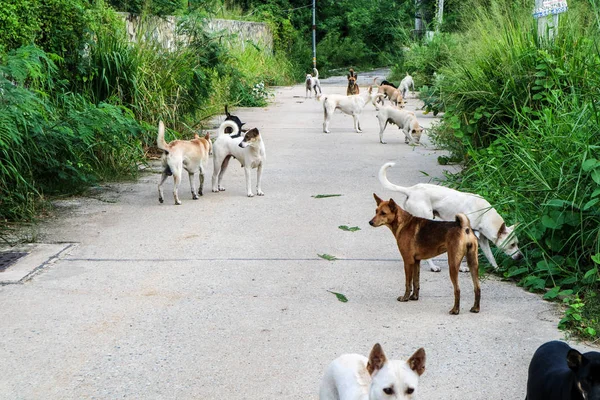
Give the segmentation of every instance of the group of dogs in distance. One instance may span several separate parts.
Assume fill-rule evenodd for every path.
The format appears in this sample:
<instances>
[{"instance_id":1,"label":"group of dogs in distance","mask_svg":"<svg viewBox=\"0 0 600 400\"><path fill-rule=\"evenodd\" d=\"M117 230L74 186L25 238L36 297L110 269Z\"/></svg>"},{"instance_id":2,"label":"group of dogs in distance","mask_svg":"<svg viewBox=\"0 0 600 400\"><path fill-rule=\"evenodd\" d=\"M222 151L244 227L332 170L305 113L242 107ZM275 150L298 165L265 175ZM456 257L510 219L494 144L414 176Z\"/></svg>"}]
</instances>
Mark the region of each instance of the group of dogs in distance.
<instances>
[{"instance_id":1,"label":"group of dogs in distance","mask_svg":"<svg viewBox=\"0 0 600 400\"><path fill-rule=\"evenodd\" d=\"M404 101L410 89L414 92L414 80L408 73L397 87L387 80L383 80L375 92L372 85L361 95L357 80L358 76L352 68L347 75L348 84L345 96L340 94L323 95L320 83L318 70L314 68L314 75L307 74L305 82L306 92L306 97L312 96L313 90L317 99L323 102L324 116L323 129L324 133L330 133L329 125L334 111L339 110L353 117L355 131L361 134L360 115L365 106L371 103L378 111L377 116L379 123L379 137L380 143L384 144L383 135L388 123L394 124L405 133L405 143L419 144L423 129L420 125L414 112L403 109L405 105ZM390 106L384 106L385 98L391 102ZM372 82L377 85L376 78Z\"/></svg>"},{"instance_id":2,"label":"group of dogs in distance","mask_svg":"<svg viewBox=\"0 0 600 400\"><path fill-rule=\"evenodd\" d=\"M387 170L395 163L386 163L379 170L378 178L384 188L404 194L405 200L398 202L392 199L385 201L373 193L376 204L375 216L368 222L372 227L387 226L393 234L404 263L405 289L397 301L419 300L420 286L420 262L425 260L433 271L441 271L430 259L447 251L450 276L454 289L454 304L449 313L456 315L460 310L460 292L458 277L462 259L466 257L474 288L474 303L470 311L476 313L480 311L480 291L477 252L479 246L493 267L498 268L488 242L493 243L515 260L522 258L513 226L507 227L502 217L482 196L432 184L419 184L407 187L392 184L387 178ZM247 195L253 197L250 173L252 169L257 169L257 194L262 197L261 176L266 156L264 143L257 128L243 129L244 122L230 113L225 106L226 117L219 127L214 143L208 135L188 140L165 141L165 125L159 121L157 144L163 152L162 159L163 173L158 187L160 203L164 201L162 185L171 174L174 180L173 193L175 204L181 204L177 190L184 170L188 172L193 200L203 195L205 166L212 152L213 162L212 190L216 193L225 190L222 184L223 175L232 156L239 161L245 172ZM425 372L426 358L425 350L421 347L407 360L388 360L380 344L375 344L368 358L358 354L345 354L334 360L326 369L320 388L320 400L362 400L415 399L418 392L419 377ZM526 400L600 400L600 352L581 353L562 342L554 341L542 345L535 353L529 367ZM320 88L317 70L310 88ZM355 86L356 76L352 70L349 80ZM344 107L346 103L334 97L333 102ZM369 90L369 99L376 99ZM199 188L194 187L199 176ZM352 93L349 98L361 95Z\"/></svg>"}]
</instances>

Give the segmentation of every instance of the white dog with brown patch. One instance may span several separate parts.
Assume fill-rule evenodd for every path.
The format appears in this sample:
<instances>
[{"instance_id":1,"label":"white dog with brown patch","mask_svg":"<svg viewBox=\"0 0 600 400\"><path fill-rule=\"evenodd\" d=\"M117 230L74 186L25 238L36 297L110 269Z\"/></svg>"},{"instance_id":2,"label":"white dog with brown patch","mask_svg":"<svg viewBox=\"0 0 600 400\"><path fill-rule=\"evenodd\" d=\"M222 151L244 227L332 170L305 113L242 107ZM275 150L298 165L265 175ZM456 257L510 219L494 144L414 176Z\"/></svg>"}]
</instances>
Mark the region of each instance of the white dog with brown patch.
<instances>
[{"instance_id":1,"label":"white dog with brown patch","mask_svg":"<svg viewBox=\"0 0 600 400\"><path fill-rule=\"evenodd\" d=\"M194 140L177 140L167 143L164 138L165 128L163 121L159 121L157 141L158 148L164 151L162 158L162 162L163 170L161 180L158 186L159 196L159 202L163 203L164 199L162 187L167 177L172 175L174 180L174 187L173 191L174 199L176 205L182 205L178 195L178 186L181 181L184 168L188 173L192 195L192 199L196 200L203 195L204 173L206 160L207 162L211 148L211 143L209 134L202 138L196 135ZM199 175L199 189L195 188L196 175Z\"/></svg>"},{"instance_id":2,"label":"white dog with brown patch","mask_svg":"<svg viewBox=\"0 0 600 400\"><path fill-rule=\"evenodd\" d=\"M419 144L423 130L418 121L414 112L406 110L402 110L394 107L386 106L385 107L381 107L376 115L379 121L380 131L379 130L380 143L385 144L383 140L383 133L388 123L392 123L397 125L399 129L402 129L405 135L405 143L412 143Z\"/></svg>"},{"instance_id":3,"label":"white dog with brown patch","mask_svg":"<svg viewBox=\"0 0 600 400\"><path fill-rule=\"evenodd\" d=\"M312 95L312 91L313 89L315 93L315 97L316 97L320 94L322 94L322 90L320 84L319 77L319 73L317 69L313 67L313 70L315 74L315 76L310 75L312 74L307 74L305 80L306 93L306 97L305 98L311 97ZM317 93L317 88L319 89L319 93Z\"/></svg>"},{"instance_id":4,"label":"white dog with brown patch","mask_svg":"<svg viewBox=\"0 0 600 400\"><path fill-rule=\"evenodd\" d=\"M426 355L423 348L418 349L407 361L395 360L388 360L378 342L373 348L368 358L358 354L345 354L332 361L328 367L323 378L320 389L319 400L408 400L417 398L419 378L425 370Z\"/></svg>"},{"instance_id":5,"label":"white dog with brown patch","mask_svg":"<svg viewBox=\"0 0 600 400\"><path fill-rule=\"evenodd\" d=\"M234 121L226 120L219 126L217 138L213 144L213 156L214 166L212 178L212 191L217 192L226 190L221 184L222 179L231 157L236 158L244 169L246 181L247 197L254 197L251 186L251 170L257 168L257 195L263 197L264 193L261 188L261 183L262 171L266 156L265 147L260 134L257 128L253 128L247 131L243 134L238 134L239 130L238 126ZM225 131L228 127L232 130L232 134L226 134Z\"/></svg>"},{"instance_id":6,"label":"white dog with brown patch","mask_svg":"<svg viewBox=\"0 0 600 400\"><path fill-rule=\"evenodd\" d=\"M349 96L333 94L329 95L324 95L322 98L323 102L324 114L323 132L330 133L329 126L330 121L333 114L336 109L341 110L344 114L352 115L354 122L354 128L356 132L361 133L362 131L360 127L359 117L366 104L373 101L376 97L384 95L373 92L372 87L369 87L368 91L362 94L352 95Z\"/></svg>"},{"instance_id":7,"label":"white dog with brown patch","mask_svg":"<svg viewBox=\"0 0 600 400\"><path fill-rule=\"evenodd\" d=\"M519 249L517 237L514 233L515 225L507 227L503 219L487 200L476 194L462 192L443 186L422 183L408 187L399 186L391 183L387 178L386 172L388 168L394 166L394 162L388 162L379 169L379 181L386 189L399 192L405 195L407 199L397 202L403 209L417 217L447 221L453 221L458 213L463 213L469 218L471 226L478 236L480 248L492 266L496 269L498 266L491 251L489 243L490 241L500 248L506 254L515 260L520 260L523 256ZM432 271L439 272L440 268L429 259L427 261ZM469 269L461 266L461 271L465 272Z\"/></svg>"}]
</instances>

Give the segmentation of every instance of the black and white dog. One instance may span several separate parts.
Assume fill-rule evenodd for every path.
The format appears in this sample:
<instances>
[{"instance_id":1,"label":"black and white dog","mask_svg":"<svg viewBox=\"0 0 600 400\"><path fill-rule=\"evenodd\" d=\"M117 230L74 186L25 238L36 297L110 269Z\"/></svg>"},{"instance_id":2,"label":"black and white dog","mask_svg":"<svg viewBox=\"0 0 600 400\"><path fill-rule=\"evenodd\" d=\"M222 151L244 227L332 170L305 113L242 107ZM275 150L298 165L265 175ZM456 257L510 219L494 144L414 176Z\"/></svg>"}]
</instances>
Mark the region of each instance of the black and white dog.
<instances>
[{"instance_id":1,"label":"black and white dog","mask_svg":"<svg viewBox=\"0 0 600 400\"><path fill-rule=\"evenodd\" d=\"M241 128L245 123L241 122L241 121L238 116L233 115L228 112L228 106L226 103L225 108L225 114L226 116L225 121L231 121L235 123L237 125L238 129L237 137L241 136L241 134L245 131ZM230 133L232 132L231 128L228 127L225 133Z\"/></svg>"},{"instance_id":2,"label":"black and white dog","mask_svg":"<svg viewBox=\"0 0 600 400\"><path fill-rule=\"evenodd\" d=\"M600 400L600 352L589 352L582 354L565 343L558 341L552 341L544 344L537 349L530 363L528 375L526 400Z\"/></svg>"}]
</instances>

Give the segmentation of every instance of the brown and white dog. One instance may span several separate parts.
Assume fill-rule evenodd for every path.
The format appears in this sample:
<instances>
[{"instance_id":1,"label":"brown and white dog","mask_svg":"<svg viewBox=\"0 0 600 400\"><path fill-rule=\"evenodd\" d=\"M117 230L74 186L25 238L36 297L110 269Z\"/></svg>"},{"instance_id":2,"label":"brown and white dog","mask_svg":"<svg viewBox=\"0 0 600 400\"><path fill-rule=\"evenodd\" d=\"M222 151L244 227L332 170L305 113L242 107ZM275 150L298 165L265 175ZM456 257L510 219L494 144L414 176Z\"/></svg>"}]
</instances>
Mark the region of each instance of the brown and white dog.
<instances>
[{"instance_id":1,"label":"brown and white dog","mask_svg":"<svg viewBox=\"0 0 600 400\"><path fill-rule=\"evenodd\" d=\"M378 88L378 94L382 94L389 99L392 104L401 108L405 107L403 96L400 90L391 85L389 85L382 83ZM379 97L371 103L376 107L376 110L379 110L377 103L385 104L384 97ZM374 83L376 84L376 78L374 78Z\"/></svg>"},{"instance_id":2,"label":"brown and white dog","mask_svg":"<svg viewBox=\"0 0 600 400\"><path fill-rule=\"evenodd\" d=\"M396 204L393 199L384 201L373 193L377 206L375 215L369 222L370 226L378 227L384 225L390 228L395 238L404 263L405 279L405 294L397 298L398 301L418 300L420 288L420 262L447 252L451 280L454 288L454 305L450 311L453 316L460 313L460 291L458 279L460 263L465 256L470 270L474 288L475 301L470 311L477 314L480 310L480 289L478 271L478 244L468 219L464 214L457 214L454 221L450 222L442 221L434 221L413 216Z\"/></svg>"},{"instance_id":3,"label":"brown and white dog","mask_svg":"<svg viewBox=\"0 0 600 400\"><path fill-rule=\"evenodd\" d=\"M359 121L359 116L362 111L368 102L373 102L374 97L383 96L374 92L370 86L367 92L360 95L356 95L346 96L337 94L327 95L322 97L324 112L323 132L329 133L329 123L333 114L336 109L340 110L344 113L353 116L355 131L359 133L362 132Z\"/></svg>"},{"instance_id":4,"label":"brown and white dog","mask_svg":"<svg viewBox=\"0 0 600 400\"><path fill-rule=\"evenodd\" d=\"M378 342L372 349L369 358L359 354L344 354L332 361L327 368L320 387L319 400L408 400L417 399L419 379L425 370L426 354L423 348L418 349L407 361L397 360L388 360Z\"/></svg>"},{"instance_id":5,"label":"brown and white dog","mask_svg":"<svg viewBox=\"0 0 600 400\"><path fill-rule=\"evenodd\" d=\"M514 260L521 260L523 256L518 245L518 239L514 233L515 225L507 226L503 218L487 200L476 194L463 192L450 188L438 185L422 183L407 187L393 184L387 179L386 172L388 168L396 164L389 162L380 167L378 178L385 189L400 192L406 197L400 206L413 215L424 218L450 221L454 219L456 214L463 213L467 215L473 228L478 236L480 246L485 256L494 268L499 268L491 251L489 242L493 243ZM439 272L440 268L434 265L432 261L428 260L430 269L435 272ZM468 271L465 267L464 272Z\"/></svg>"},{"instance_id":6,"label":"brown and white dog","mask_svg":"<svg viewBox=\"0 0 600 400\"><path fill-rule=\"evenodd\" d=\"M212 146L208 132L202 139L197 134L193 140L177 140L167 143L164 138L164 133L165 129L163 121L159 121L157 144L158 148L164 151L162 158L162 162L163 170L161 180L158 186L159 196L159 202L163 203L164 199L162 186L169 175L172 175L174 180L174 187L173 192L175 204L180 206L181 202L178 196L178 186L181 181L184 168L188 173L191 188L192 198L196 200L203 195L204 173L206 160L207 162ZM199 186L198 191L195 187L195 179L199 173Z\"/></svg>"},{"instance_id":7,"label":"brown and white dog","mask_svg":"<svg viewBox=\"0 0 600 400\"><path fill-rule=\"evenodd\" d=\"M355 73L353 69L349 69L349 73L347 76L348 81L347 94L348 96L355 95L359 94L360 92L359 85L358 87L357 80L358 76Z\"/></svg>"},{"instance_id":8,"label":"brown and white dog","mask_svg":"<svg viewBox=\"0 0 600 400\"><path fill-rule=\"evenodd\" d=\"M313 67L313 70L315 74L315 76L310 75L312 74L308 74L307 73L305 82L306 90L306 94L305 98L312 97L312 90L314 90L315 94L315 98L320 94L322 94L322 90L320 84L319 77L319 73L317 69ZM317 87L319 90L319 94L317 93Z\"/></svg>"},{"instance_id":9,"label":"brown and white dog","mask_svg":"<svg viewBox=\"0 0 600 400\"><path fill-rule=\"evenodd\" d=\"M377 115L376 115L379 122L380 129L379 133L380 143L385 144L383 140L383 133L388 123L396 124L405 134L405 143L412 143L419 144L423 130L418 121L414 112L406 110L401 110L397 108L388 106L384 106L379 109Z\"/></svg>"}]
</instances>

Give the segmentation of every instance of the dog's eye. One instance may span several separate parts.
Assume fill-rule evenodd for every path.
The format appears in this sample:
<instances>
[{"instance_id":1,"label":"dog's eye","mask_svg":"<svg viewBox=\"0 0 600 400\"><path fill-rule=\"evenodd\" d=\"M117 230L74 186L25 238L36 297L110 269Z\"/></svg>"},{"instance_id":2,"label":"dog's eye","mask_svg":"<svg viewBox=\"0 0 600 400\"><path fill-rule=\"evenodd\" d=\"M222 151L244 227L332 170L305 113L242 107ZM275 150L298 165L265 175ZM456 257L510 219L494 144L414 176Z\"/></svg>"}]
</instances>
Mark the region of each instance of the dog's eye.
<instances>
[{"instance_id":1,"label":"dog's eye","mask_svg":"<svg viewBox=\"0 0 600 400\"><path fill-rule=\"evenodd\" d=\"M393 388L389 387L390 388L385 388L384 387L383 392L388 395L393 395L394 393L394 392Z\"/></svg>"},{"instance_id":2,"label":"dog's eye","mask_svg":"<svg viewBox=\"0 0 600 400\"><path fill-rule=\"evenodd\" d=\"M414 392L414 388L409 388L406 390L406 394L412 394Z\"/></svg>"}]
</instances>

